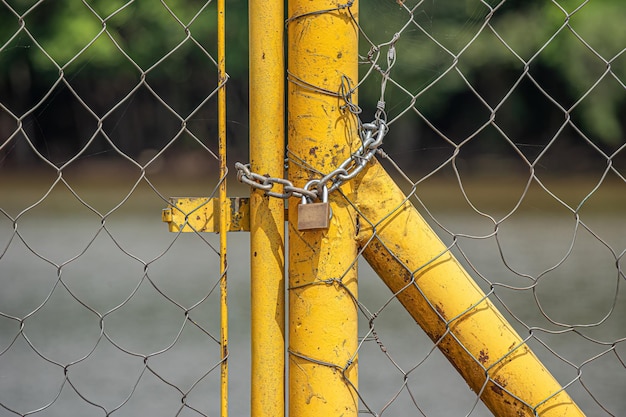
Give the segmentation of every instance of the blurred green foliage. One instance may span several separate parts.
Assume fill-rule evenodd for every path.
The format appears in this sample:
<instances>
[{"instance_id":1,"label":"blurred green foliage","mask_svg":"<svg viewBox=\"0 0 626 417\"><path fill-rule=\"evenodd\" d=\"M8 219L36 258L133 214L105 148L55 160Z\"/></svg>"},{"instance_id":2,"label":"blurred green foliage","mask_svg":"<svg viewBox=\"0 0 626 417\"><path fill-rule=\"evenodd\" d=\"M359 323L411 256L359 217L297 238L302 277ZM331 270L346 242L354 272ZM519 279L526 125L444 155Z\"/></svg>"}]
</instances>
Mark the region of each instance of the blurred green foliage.
<instances>
[{"instance_id":1,"label":"blurred green foliage","mask_svg":"<svg viewBox=\"0 0 626 417\"><path fill-rule=\"evenodd\" d=\"M186 28L196 40L205 40L204 46L213 52L216 27L213 9L204 7L203 1L174 2L166 8L158 2L150 1L99 0L86 2L74 1L43 2L30 9L32 1L21 0L12 2L15 11L23 16L25 30L20 30L19 18L5 9L0 10L0 42L5 43L9 40L0 57L5 72L16 59L27 59L35 72L44 73L52 67L62 67L67 70L76 67L87 73L80 76L102 76L123 77L138 70L128 63L132 60L142 70L147 70L187 38ZM31 34L37 44L46 51L47 56L34 46L26 30ZM19 53L20 46L27 46L31 51L26 55Z\"/></svg>"},{"instance_id":2,"label":"blurred green foliage","mask_svg":"<svg viewBox=\"0 0 626 417\"><path fill-rule=\"evenodd\" d=\"M624 142L626 98L624 85L626 78L626 10L622 0L587 1L575 0L489 0L483 3L477 0L361 0L359 17L363 33L360 54L365 57L373 46L388 43L396 32L400 34L396 47L397 61L391 73L394 84L389 85L386 97L390 120L416 108L437 126L448 125L453 106L468 114L454 121L465 126L459 136L464 137L489 118L489 112L474 91L492 108L499 108L505 100L513 115L503 116L512 136L528 142L540 126L528 127L523 120L539 120L545 108L559 106L566 110L586 135L612 148ZM166 2L139 0L128 2L124 0L54 1L13 0L0 4L0 102L16 115L31 108L45 96L62 71L66 80L78 90L99 92L91 105L99 116L108 111L138 83L143 74L154 89L184 117L216 87L216 35L215 2L192 0ZM227 70L231 78L229 85L229 119L239 120L244 127L247 116L247 8L244 0L228 0L227 5ZM359 89L360 106L372 113L380 94L380 75L370 75ZM138 127L128 127L129 134L139 142L133 149L150 148L152 139ZM524 78L524 88L535 89L533 93L518 92L508 93L527 70L531 78ZM230 143L246 148L246 131ZM386 50L383 46L378 64L384 67ZM60 135L59 141L80 135ZM368 65L363 63L362 74L367 73ZM150 106L148 98L138 104Z\"/></svg>"},{"instance_id":3,"label":"blurred green foliage","mask_svg":"<svg viewBox=\"0 0 626 417\"><path fill-rule=\"evenodd\" d=\"M411 16L407 11L419 2L361 2L361 25L373 44L388 43L396 32L401 33L396 46L396 63L390 76L402 87L389 94L388 102L405 101L394 110L401 112L414 99L417 108L435 118L449 103L452 97L469 90L466 81L494 108L526 70L542 90L566 110L570 110L589 136L597 138L602 142L615 145L624 142L624 129L626 97L626 9L622 0L608 0L597 2L586 2L579 0L564 0L490 1L494 14L485 27L485 16L492 12L485 4L474 0L438 0L420 3ZM380 92L374 88L360 89L361 97L368 102L376 100ZM535 103L525 104L519 118L530 118ZM371 44L361 45L361 54L366 55ZM385 50L378 64L385 68ZM435 88L437 94L429 94L427 90ZM455 71L458 67L465 80Z\"/></svg>"},{"instance_id":4,"label":"blurred green foliage","mask_svg":"<svg viewBox=\"0 0 626 417\"><path fill-rule=\"evenodd\" d=\"M18 117L26 113L23 126L33 146L47 158L57 164L67 160L85 146L92 146L85 154L113 155L105 139L97 138L98 143L88 144L98 125L96 117L104 117L103 129L116 146L133 158L145 148L161 149L180 128L181 122L167 106L183 118L188 118L187 129L209 143L215 131L215 100L204 101L217 89L216 1L192 0L177 2L106 0L37 2L30 0L14 0L0 5L0 102L8 111L0 111L0 145L14 130L15 122L8 112ZM239 97L247 90L247 19L245 1L229 0L227 41L229 74L237 80L229 90L232 96ZM0 160L34 161L32 153L18 150L29 147L21 140L13 140L13 145L4 149L9 155L0 155ZM244 103L235 99L228 111L235 115L248 113ZM191 143L195 140L186 136L180 143ZM144 78L147 87L136 88ZM237 140L234 135L231 143L237 146ZM77 100L79 96L90 110Z\"/></svg>"}]
</instances>

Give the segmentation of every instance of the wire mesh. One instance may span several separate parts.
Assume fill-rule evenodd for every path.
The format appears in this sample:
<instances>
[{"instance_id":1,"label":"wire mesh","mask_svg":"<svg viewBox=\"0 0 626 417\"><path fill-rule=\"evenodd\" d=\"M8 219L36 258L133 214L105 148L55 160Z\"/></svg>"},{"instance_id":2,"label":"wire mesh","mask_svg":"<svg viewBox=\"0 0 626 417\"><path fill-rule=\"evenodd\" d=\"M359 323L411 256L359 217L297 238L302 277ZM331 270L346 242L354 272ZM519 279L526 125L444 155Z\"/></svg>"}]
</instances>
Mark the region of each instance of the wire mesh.
<instances>
[{"instance_id":1,"label":"wire mesh","mask_svg":"<svg viewBox=\"0 0 626 417\"><path fill-rule=\"evenodd\" d=\"M138 415L216 415L220 357L218 314L219 253L217 241L203 234L169 235L151 223L170 195L215 194L215 189L189 181L198 174L221 181L217 169L215 107L218 88L214 47L204 43L213 30L214 2L187 2L187 7L141 2L76 2L66 8L47 2L0 2L0 16L9 23L0 27L0 58L7 67L0 91L0 183L2 187L0 218L0 409L3 415ZM623 396L626 380L624 356L624 155L624 13L619 2L499 2L379 1L361 3L361 78L358 85L362 121L385 117L389 129L380 158L452 251L586 413L590 415L617 415L626 407ZM470 392L430 339L422 334L392 295L361 262L360 327L358 394L363 415L489 415L474 393ZM154 30L170 33L166 45L149 41ZM324 365L345 371L353 362ZM323 283L342 286L340 276ZM50 21L66 29L53 32ZM111 79L110 70L125 76ZM350 2L338 8L353 11Z\"/></svg>"},{"instance_id":2,"label":"wire mesh","mask_svg":"<svg viewBox=\"0 0 626 417\"><path fill-rule=\"evenodd\" d=\"M212 236L198 234L168 234L158 215L172 194L214 196L224 179L219 170L217 96L225 81L219 82L216 58L216 6L214 1L190 1L179 4L160 2L34 2L0 1L0 61L3 68L0 90L0 416L48 415L219 415L222 348L220 341L220 242Z\"/></svg>"},{"instance_id":3,"label":"wire mesh","mask_svg":"<svg viewBox=\"0 0 626 417\"><path fill-rule=\"evenodd\" d=\"M360 31L360 80L346 95L345 83L331 91L287 70L290 82L312 92L343 98L345 111L358 116L360 124L385 122L389 130L378 158L448 247L531 348L587 415L619 415L626 406L622 393L626 387L624 316L626 312L623 263L626 243L623 235L626 181L624 174L624 118L626 65L623 26L624 11L617 2L497 1L431 2L402 0L361 2L359 13L352 2L288 17L287 27L306 17L349 15ZM359 299L354 302L360 313L360 345L348 363L321 363L312 355L290 352L315 364L346 372L358 355L359 383L345 378L357 391L362 415L491 415L476 392L470 390L438 350L442 337L432 341L420 331L397 299L403 292L391 293L364 262L360 262ZM325 177L300 156L288 151L289 162L308 169L312 179ZM342 197L355 206L361 225L372 224L349 193ZM349 294L340 277L321 278L317 285L337 285ZM411 285L416 285L416 272L428 263L416 269L405 267ZM486 353L474 361L489 376ZM441 318L448 332L454 336L453 320ZM358 90L360 108L349 101ZM525 404L536 415L538 404ZM507 389L496 381L495 389Z\"/></svg>"}]
</instances>

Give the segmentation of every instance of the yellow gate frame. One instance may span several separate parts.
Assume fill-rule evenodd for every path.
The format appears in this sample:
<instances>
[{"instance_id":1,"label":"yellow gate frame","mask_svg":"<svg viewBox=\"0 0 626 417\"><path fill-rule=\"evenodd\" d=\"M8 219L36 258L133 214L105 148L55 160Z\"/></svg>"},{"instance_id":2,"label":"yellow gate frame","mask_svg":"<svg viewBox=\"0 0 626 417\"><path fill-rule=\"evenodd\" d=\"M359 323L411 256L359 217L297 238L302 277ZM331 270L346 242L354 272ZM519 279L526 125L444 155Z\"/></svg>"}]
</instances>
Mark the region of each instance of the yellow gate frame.
<instances>
[{"instance_id":1,"label":"yellow gate frame","mask_svg":"<svg viewBox=\"0 0 626 417\"><path fill-rule=\"evenodd\" d=\"M290 265L289 349L290 355L289 399L290 417L354 416L358 413L357 380L357 317L352 298L338 286L314 285L342 273L345 287L352 295L357 296L357 268L349 265L359 250L413 318L422 327L495 416L584 416L578 407L449 251L379 164L374 162L358 177L342 186L342 192L357 206L357 213L344 198L330 196L333 219L328 231L297 231L297 200L289 201ZM222 417L227 415L226 231L251 230L252 352L252 381L251 408L253 417L280 417L284 415L284 208L282 200L272 199L256 188L249 199L226 199L225 172L225 88L219 90L221 181L218 205L205 198L173 199L162 215L172 231L220 231L222 302ZM290 0L288 6L289 72L317 89L290 83L288 117L290 151L320 173L332 170L358 145L357 121L340 110L340 99L322 91L338 91L344 77L356 81L358 29L355 24L357 1L350 4L351 13L331 0ZM284 139L284 119L283 1L250 0L250 94L251 170L282 179ZM218 0L218 70L221 86L226 80L224 65L223 0ZM300 187L310 179L307 171L292 163L289 178ZM344 373L326 364L351 363ZM355 227L357 214L362 217L360 231Z\"/></svg>"}]
</instances>

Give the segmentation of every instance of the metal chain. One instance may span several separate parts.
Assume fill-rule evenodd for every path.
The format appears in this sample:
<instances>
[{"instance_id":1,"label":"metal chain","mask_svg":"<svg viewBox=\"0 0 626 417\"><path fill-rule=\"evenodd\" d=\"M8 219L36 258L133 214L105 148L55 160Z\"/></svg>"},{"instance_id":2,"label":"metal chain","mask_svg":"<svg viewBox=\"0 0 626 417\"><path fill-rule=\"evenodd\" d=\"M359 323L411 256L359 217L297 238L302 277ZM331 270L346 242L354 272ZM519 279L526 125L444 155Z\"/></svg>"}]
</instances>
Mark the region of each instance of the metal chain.
<instances>
[{"instance_id":1,"label":"metal chain","mask_svg":"<svg viewBox=\"0 0 626 417\"><path fill-rule=\"evenodd\" d=\"M315 191L310 191L304 188L295 187L292 182L286 179L266 176L255 173L250 170L250 164L245 164L238 162L234 165L237 170L237 177L239 181L252 187L252 188L264 190L266 195L273 197L284 199L287 199L293 196L294 197L302 198L303 196L310 199L316 199L317 195ZM279 193L272 190L275 184L279 184L283 185L283 192Z\"/></svg>"},{"instance_id":2,"label":"metal chain","mask_svg":"<svg viewBox=\"0 0 626 417\"><path fill-rule=\"evenodd\" d=\"M372 55L376 55L381 51L377 48L368 54L368 59L382 76L381 85L381 96L378 102L374 121L369 123L362 123L360 118L361 108L351 101L353 90L347 77L343 77L339 93L321 89L295 77L291 73L289 81L295 82L302 87L309 88L315 91L340 97L345 101L343 108L356 116L359 126L359 135L362 143L358 150L350 155L341 165L331 172L319 179L310 180L303 188L294 186L292 182L284 178L271 177L252 172L249 165L238 162L235 165L238 180L256 189L264 190L266 195L277 198L286 199L291 197L304 198L310 201L320 200L323 194L333 192L358 175L370 161L375 154L382 151L378 149L382 144L384 137L388 133L387 117L385 110L385 90L391 69L396 62L395 44L399 37L398 33L388 44L387 56L387 67L384 71L376 62L378 58L373 59ZM273 190L275 184L283 184L283 192L279 193Z\"/></svg>"},{"instance_id":3,"label":"metal chain","mask_svg":"<svg viewBox=\"0 0 626 417\"><path fill-rule=\"evenodd\" d=\"M362 124L359 132L362 142L361 146L337 168L320 179L311 180L302 188L294 186L292 182L286 179L266 176L250 171L250 164L236 163L237 175L238 180L256 189L264 190L266 195L283 199L294 197L300 198L304 197L313 202L321 198L325 186L328 193L337 190L341 185L357 176L370 161L382 143L384 137L388 130L386 123L381 119L376 122ZM273 190L275 184L283 184L283 192L279 193Z\"/></svg>"}]
</instances>

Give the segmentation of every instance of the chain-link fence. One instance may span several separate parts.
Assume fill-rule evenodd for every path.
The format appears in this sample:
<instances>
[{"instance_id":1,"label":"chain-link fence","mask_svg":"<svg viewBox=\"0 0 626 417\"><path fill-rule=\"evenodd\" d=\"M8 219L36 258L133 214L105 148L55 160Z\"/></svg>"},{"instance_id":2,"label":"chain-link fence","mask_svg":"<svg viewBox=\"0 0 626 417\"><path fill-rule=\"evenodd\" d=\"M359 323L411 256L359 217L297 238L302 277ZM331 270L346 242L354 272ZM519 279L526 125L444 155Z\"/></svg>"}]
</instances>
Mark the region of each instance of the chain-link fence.
<instances>
[{"instance_id":1,"label":"chain-link fence","mask_svg":"<svg viewBox=\"0 0 626 417\"><path fill-rule=\"evenodd\" d=\"M220 243L211 235L168 233L159 216L171 195L214 195L223 178L219 172L217 95L226 82L218 82L216 1L161 2L87 1L56 2L2 1L0 5L0 326L0 416L37 415L56 416L79 415L218 415L220 411L220 368L224 360L220 332Z\"/></svg>"},{"instance_id":2,"label":"chain-link fence","mask_svg":"<svg viewBox=\"0 0 626 417\"><path fill-rule=\"evenodd\" d=\"M361 73L359 91L363 122L371 120L378 100L389 129L381 160L448 247L587 415L620 415L626 407L621 393L626 389L624 268L626 191L625 154L626 63L623 20L626 15L619 2L503 1L467 1L459 2L362 2L359 16ZM477 394L454 382L455 372L446 373L436 346L446 342L435 336L435 344L411 332L411 319L397 302L404 290L374 297L366 289L359 292L364 338L359 351L362 410L373 415L488 415ZM401 260L414 285L420 287L421 268ZM446 328L454 334L455 318L441 316ZM494 364L485 351L475 358L476 362ZM370 284L361 278L361 288ZM507 386L496 382L496 390Z\"/></svg>"},{"instance_id":3,"label":"chain-link fence","mask_svg":"<svg viewBox=\"0 0 626 417\"><path fill-rule=\"evenodd\" d=\"M217 154L217 93L219 88L215 40L215 2L26 2L0 2L0 216L0 415L218 415L220 399L219 241L205 233L166 233L158 214L172 195L216 196L221 179ZM288 149L289 164L309 171L314 179L361 185L359 164L372 151L472 278L587 415L619 415L626 406L624 263L626 191L624 133L626 61L623 5L618 0L602 2L362 0L358 15L352 2L305 15L345 14L360 31L360 77L328 89L288 68L290 84L339 99L347 115L360 118L364 138L380 137L357 151L356 165L336 166L333 172L318 172ZM490 415L480 400L486 389L501 396L511 388L490 374L506 357L483 351L472 359L492 384L469 388L444 356L450 338L460 340L456 319L473 307L462 306L460 314L447 316L431 303L443 332L423 334L402 305L407 289L420 288L420 276L448 252L415 265L410 259L388 258L403 267L407 287L389 290L359 257L341 260L344 272L316 284L345 289L359 315L359 344L346 361L336 363L290 346L290 358L347 375L363 415ZM398 213L391 209L378 220L363 208L356 194L347 191L343 197L360 218L355 231L370 230L369 238L360 241L359 253L393 246L379 226ZM239 381L247 380L246 357L231 342L231 367L240 366ZM231 323L247 322L246 289L242 288ZM246 397L247 385L238 381L230 390L238 399ZM241 235L235 237L238 258L248 258ZM358 302L350 279L359 263ZM231 402L233 412L246 412L246 401ZM287 27L301 21L305 14L288 15ZM320 182L309 186L313 198L324 190ZM540 408L516 398L530 412ZM358 356L358 385L352 370ZM331 199L346 189L332 190ZM291 285L290 293L305 289Z\"/></svg>"},{"instance_id":4,"label":"chain-link fence","mask_svg":"<svg viewBox=\"0 0 626 417\"><path fill-rule=\"evenodd\" d=\"M345 164L320 142L306 123L289 128L304 131L311 148L288 145L290 167L309 183L301 189L288 182L286 189L314 202L327 192L353 180L351 174L363 160L364 150L377 150L370 138L386 135L378 158L444 242L442 251L427 258L412 241L431 238L423 228L413 225L402 198L390 203L389 182L362 179L335 199L341 207L353 206L357 219L356 236L369 229L358 247L379 274L401 276L401 284L378 287L367 264L361 263L359 298L355 294L353 271L357 259L337 259L336 269L323 267L327 250L346 255L331 244L309 254L317 280L308 281L297 267L289 289L296 304L320 287L334 287L317 300L333 312L320 311L328 329L343 328L343 320L328 300L350 297L360 312L360 341L357 348L345 354L343 345L329 357L298 339L290 345L290 366L309 370L312 379L322 366L341 376L358 398L360 413L374 415L489 415L480 399L498 395L520 415L542 415L555 393L524 400L500 373L500 367L518 354L520 345L530 347L586 415L620 415L626 407L622 396L626 383L623 282L625 184L624 120L626 66L622 6L615 2L500 1L429 2L421 1L361 2L358 14L352 2L312 11L300 4L290 9L286 26L295 33L290 39L322 39L324 16L340 25L350 20L360 31L360 76L356 88L345 75L339 85L329 86L329 72L306 71L318 57L336 63L345 58L345 39L337 34L336 59L330 46L310 46L305 59L291 61L287 74L292 88L289 98L308 95L325 111L332 114L332 105L323 96L338 98L344 116L323 124L317 135L336 128L361 139ZM427 275L450 262L449 253L456 257L486 294L450 314L433 298ZM487 305L487 299L494 303L523 339L496 355L488 348L472 351L463 332L480 332L479 328L463 327L466 318ZM464 383L444 359L468 355L481 380ZM306 402L326 398L319 387L307 390ZM325 156L337 162L328 172L315 164L326 164ZM414 319L427 328L428 337L417 334ZM443 300L453 290L440 282ZM253 178L271 189L273 179ZM496 338L509 331L503 326L494 330ZM538 379L529 383L529 393L541 384ZM290 319L291 326L301 327L300 317ZM402 306L417 305L409 316ZM345 139L338 137L334 147L345 146ZM470 373L453 360L466 379ZM353 371L358 356L359 383ZM358 90L360 108L351 100ZM289 119L298 124L299 112ZM342 233L351 233L341 221ZM313 109L305 117L317 117ZM303 251L297 243L291 250ZM309 333L314 324L303 326Z\"/></svg>"}]
</instances>

